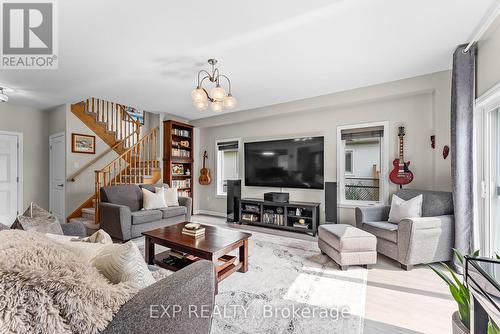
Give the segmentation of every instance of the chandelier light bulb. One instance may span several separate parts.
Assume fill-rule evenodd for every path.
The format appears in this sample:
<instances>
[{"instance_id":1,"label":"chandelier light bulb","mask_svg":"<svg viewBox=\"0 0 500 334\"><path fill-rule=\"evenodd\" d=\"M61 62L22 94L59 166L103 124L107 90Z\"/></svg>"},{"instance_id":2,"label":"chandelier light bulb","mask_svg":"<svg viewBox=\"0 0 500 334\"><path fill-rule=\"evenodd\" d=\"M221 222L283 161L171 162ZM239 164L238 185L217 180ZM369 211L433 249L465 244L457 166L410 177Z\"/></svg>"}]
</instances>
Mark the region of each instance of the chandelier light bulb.
<instances>
[{"instance_id":1,"label":"chandelier light bulb","mask_svg":"<svg viewBox=\"0 0 500 334\"><path fill-rule=\"evenodd\" d=\"M223 103L219 101L216 101L211 103L211 107L212 111L217 112L221 112L223 109Z\"/></svg>"},{"instance_id":2,"label":"chandelier light bulb","mask_svg":"<svg viewBox=\"0 0 500 334\"><path fill-rule=\"evenodd\" d=\"M223 106L227 109L232 109L236 106L237 102L237 100L230 94L229 94L224 98L223 102Z\"/></svg>"},{"instance_id":3,"label":"chandelier light bulb","mask_svg":"<svg viewBox=\"0 0 500 334\"><path fill-rule=\"evenodd\" d=\"M194 102L207 100L207 97L204 90L201 88L197 87L197 88L193 90L191 94L192 100Z\"/></svg>"},{"instance_id":4,"label":"chandelier light bulb","mask_svg":"<svg viewBox=\"0 0 500 334\"><path fill-rule=\"evenodd\" d=\"M199 100L201 101L197 101L193 102L193 105L200 111L204 110L206 109L208 105L208 101L204 100Z\"/></svg>"},{"instance_id":5,"label":"chandelier light bulb","mask_svg":"<svg viewBox=\"0 0 500 334\"><path fill-rule=\"evenodd\" d=\"M221 86L217 86L212 89L210 94L213 100L218 101L223 101L226 96L226 91Z\"/></svg>"}]
</instances>

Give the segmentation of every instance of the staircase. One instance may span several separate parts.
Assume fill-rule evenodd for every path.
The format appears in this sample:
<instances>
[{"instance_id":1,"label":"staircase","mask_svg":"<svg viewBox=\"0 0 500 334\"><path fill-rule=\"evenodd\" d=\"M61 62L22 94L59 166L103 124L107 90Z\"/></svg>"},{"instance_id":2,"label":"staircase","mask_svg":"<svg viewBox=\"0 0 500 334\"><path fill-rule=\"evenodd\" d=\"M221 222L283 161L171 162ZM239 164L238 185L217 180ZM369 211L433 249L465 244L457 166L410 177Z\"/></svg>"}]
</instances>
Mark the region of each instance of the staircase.
<instances>
[{"instance_id":1,"label":"staircase","mask_svg":"<svg viewBox=\"0 0 500 334\"><path fill-rule=\"evenodd\" d=\"M104 186L123 184L153 184L161 180L161 171L159 167L158 149L159 131L158 126L140 139L140 123L132 118L126 111L128 107L114 103L92 98L73 105L71 111L111 147L84 166L77 172L67 179L74 182L78 175L104 157L109 151L114 150L119 156L107 164L104 168L95 171L95 193L67 218L70 222L77 221L86 225L89 234L99 229L98 205L100 200L100 188Z\"/></svg>"},{"instance_id":2,"label":"staircase","mask_svg":"<svg viewBox=\"0 0 500 334\"><path fill-rule=\"evenodd\" d=\"M88 127L100 137L105 142L118 153L120 154L138 142L140 137L140 122L132 118L128 112L130 108L124 105L119 104L94 98L91 98L71 106L72 113L76 116Z\"/></svg>"}]
</instances>

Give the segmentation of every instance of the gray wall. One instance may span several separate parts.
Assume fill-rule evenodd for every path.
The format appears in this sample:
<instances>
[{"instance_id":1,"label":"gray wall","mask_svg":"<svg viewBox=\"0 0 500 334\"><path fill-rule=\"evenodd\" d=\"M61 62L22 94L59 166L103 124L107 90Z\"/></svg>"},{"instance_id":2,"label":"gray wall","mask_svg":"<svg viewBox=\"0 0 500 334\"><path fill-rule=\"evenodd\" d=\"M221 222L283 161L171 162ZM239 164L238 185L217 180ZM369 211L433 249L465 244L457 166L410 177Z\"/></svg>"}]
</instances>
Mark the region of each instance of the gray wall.
<instances>
[{"instance_id":1,"label":"gray wall","mask_svg":"<svg viewBox=\"0 0 500 334\"><path fill-rule=\"evenodd\" d=\"M499 63L500 55L500 16L490 27L484 36L478 43L477 74L477 96L481 95L496 84L500 82L500 61Z\"/></svg>"},{"instance_id":2,"label":"gray wall","mask_svg":"<svg viewBox=\"0 0 500 334\"><path fill-rule=\"evenodd\" d=\"M10 103L0 103L0 131L19 132L23 134L23 207L27 207L31 201L36 202L45 208L48 208L49 202L49 164L48 123L47 113L41 110L17 105Z\"/></svg>"},{"instance_id":3,"label":"gray wall","mask_svg":"<svg viewBox=\"0 0 500 334\"><path fill-rule=\"evenodd\" d=\"M66 107L68 107L64 104L59 106L52 108L46 111L48 119L48 134L51 135L63 132L65 132L66 126Z\"/></svg>"},{"instance_id":4,"label":"gray wall","mask_svg":"<svg viewBox=\"0 0 500 334\"><path fill-rule=\"evenodd\" d=\"M398 154L397 127L403 123L406 127L406 159L411 161L411 168L416 176L411 188L451 190L450 159L444 160L441 156L442 146L450 144L450 103L451 75L450 70L433 74L349 91L242 112L228 114L191 122L198 127L195 133L196 165L195 171L199 171L202 151L207 150L209 156L208 165L215 176L215 141L219 139L232 138L242 138L242 142L278 138L290 138L306 135L323 135L325 139L325 181L337 181L336 145L337 126L342 125L380 121L390 121L390 131L388 135L390 140L389 165ZM226 209L225 198L216 197L215 179L209 186L202 186L196 183L194 193L195 211L224 213ZM290 193L292 200L318 201L322 203L322 217L324 217L324 190L283 189ZM243 187L243 197L261 197L265 191L280 191L276 188ZM353 208L342 208L341 215L344 222L354 221ZM436 150L430 148L430 134L436 134ZM241 170L243 172L243 158L240 158ZM391 191L395 191L397 186L391 185Z\"/></svg>"}]
</instances>

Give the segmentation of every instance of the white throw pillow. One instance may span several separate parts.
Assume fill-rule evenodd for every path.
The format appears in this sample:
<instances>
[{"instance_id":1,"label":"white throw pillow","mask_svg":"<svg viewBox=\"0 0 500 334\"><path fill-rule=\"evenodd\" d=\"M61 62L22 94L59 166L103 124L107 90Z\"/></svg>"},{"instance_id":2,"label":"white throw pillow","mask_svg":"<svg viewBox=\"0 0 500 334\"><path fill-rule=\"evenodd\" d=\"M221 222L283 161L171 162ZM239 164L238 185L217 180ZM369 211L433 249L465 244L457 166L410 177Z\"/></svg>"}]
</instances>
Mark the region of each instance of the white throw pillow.
<instances>
[{"instance_id":1,"label":"white throw pillow","mask_svg":"<svg viewBox=\"0 0 500 334\"><path fill-rule=\"evenodd\" d=\"M111 237L108 233L101 229L98 230L90 236L82 239L80 241L92 243L107 244L112 244L113 242Z\"/></svg>"},{"instance_id":2,"label":"white throw pillow","mask_svg":"<svg viewBox=\"0 0 500 334\"><path fill-rule=\"evenodd\" d=\"M163 189L165 197L165 201L168 207L173 206L179 206L178 197L178 192L176 188L155 188L155 190L157 193L159 189Z\"/></svg>"},{"instance_id":3,"label":"white throw pillow","mask_svg":"<svg viewBox=\"0 0 500 334\"><path fill-rule=\"evenodd\" d=\"M392 199L388 222L397 224L402 220L406 218L414 218L422 216L422 211L423 195L417 196L407 201L404 200L397 196L398 195L393 194Z\"/></svg>"},{"instance_id":4,"label":"white throw pillow","mask_svg":"<svg viewBox=\"0 0 500 334\"><path fill-rule=\"evenodd\" d=\"M157 188L156 192L154 193L146 189L142 188L143 196L143 207L145 210L149 210L163 208L167 207L167 204L165 202L164 192L163 188Z\"/></svg>"},{"instance_id":5,"label":"white throw pillow","mask_svg":"<svg viewBox=\"0 0 500 334\"><path fill-rule=\"evenodd\" d=\"M102 274L115 285L121 282L128 282L133 284L138 288L142 289L156 282L148 268L148 267L137 246L134 242L130 241L124 244L116 244L104 245L93 259L92 264Z\"/></svg>"}]
</instances>

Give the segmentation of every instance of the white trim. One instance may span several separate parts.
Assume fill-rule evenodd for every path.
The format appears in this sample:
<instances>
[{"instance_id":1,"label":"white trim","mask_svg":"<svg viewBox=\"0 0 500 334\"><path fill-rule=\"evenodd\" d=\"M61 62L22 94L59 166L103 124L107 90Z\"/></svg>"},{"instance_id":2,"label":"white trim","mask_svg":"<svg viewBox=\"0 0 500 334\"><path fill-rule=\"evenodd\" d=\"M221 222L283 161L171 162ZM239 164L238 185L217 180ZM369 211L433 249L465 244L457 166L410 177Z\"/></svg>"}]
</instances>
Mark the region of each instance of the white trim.
<instances>
[{"instance_id":1,"label":"white trim","mask_svg":"<svg viewBox=\"0 0 500 334\"><path fill-rule=\"evenodd\" d=\"M215 165L215 171L214 175L215 181L215 194L216 198L226 198L228 194L219 193L219 180L220 176L219 169L219 156L218 143L222 142L233 141L238 141L238 150L237 161L236 163L238 167L238 172L237 179L239 179L241 174L241 168L240 161L241 163L242 145L242 138L224 138L222 139L215 139L215 160L214 158Z\"/></svg>"},{"instance_id":2,"label":"white trim","mask_svg":"<svg viewBox=\"0 0 500 334\"><path fill-rule=\"evenodd\" d=\"M490 216L490 204L491 184L489 184L491 170L490 169L490 146L489 146L491 135L491 112L500 108L500 83L498 83L475 100L474 111L474 129L473 133L474 161L474 231L474 248L479 248L484 256L493 256L495 251L494 238L495 228Z\"/></svg>"},{"instance_id":3,"label":"white trim","mask_svg":"<svg viewBox=\"0 0 500 334\"><path fill-rule=\"evenodd\" d=\"M195 210L194 213L194 215L200 214L205 215L207 215L219 217L226 217L226 214L214 211L206 210Z\"/></svg>"},{"instance_id":4,"label":"white trim","mask_svg":"<svg viewBox=\"0 0 500 334\"><path fill-rule=\"evenodd\" d=\"M475 108L483 108L487 106L487 105L494 104L496 100L497 101L500 101L500 82L499 82L485 92L475 100Z\"/></svg>"},{"instance_id":5,"label":"white trim","mask_svg":"<svg viewBox=\"0 0 500 334\"><path fill-rule=\"evenodd\" d=\"M376 122L349 124L341 125L337 126L337 143L336 147L337 153L337 189L338 207L348 207L369 206L379 204L388 204L389 187L389 183L388 179L389 171L389 121L376 121ZM344 169L345 158L344 154L345 150L344 144L341 138L341 130L369 127L373 127L375 126L382 126L384 130L384 134L382 138L381 149L382 147L381 159L379 189L379 201L375 202L365 201L348 201L344 199L345 194L343 190L345 186L344 178L342 172Z\"/></svg>"},{"instance_id":6,"label":"white trim","mask_svg":"<svg viewBox=\"0 0 500 334\"><path fill-rule=\"evenodd\" d=\"M66 203L67 197L66 199L67 184L66 179L67 181L67 174L66 167L67 163L66 140L66 132L59 132L53 134L49 136L49 153L48 151L49 157L49 211L53 200L52 195L52 186L51 171L50 167L52 162L51 159L51 151L50 153L51 148L52 140L58 137L63 137L64 149L63 154L64 152L64 192L63 201L64 199L63 208L63 218L65 223L67 216L66 209Z\"/></svg>"},{"instance_id":7,"label":"white trim","mask_svg":"<svg viewBox=\"0 0 500 334\"><path fill-rule=\"evenodd\" d=\"M23 133L19 132L0 131L0 135L9 135L16 136L18 141L17 157L19 182L18 183L18 197L17 202L18 200L17 207L18 215L23 212L23 189L24 185L23 166Z\"/></svg>"}]
</instances>

